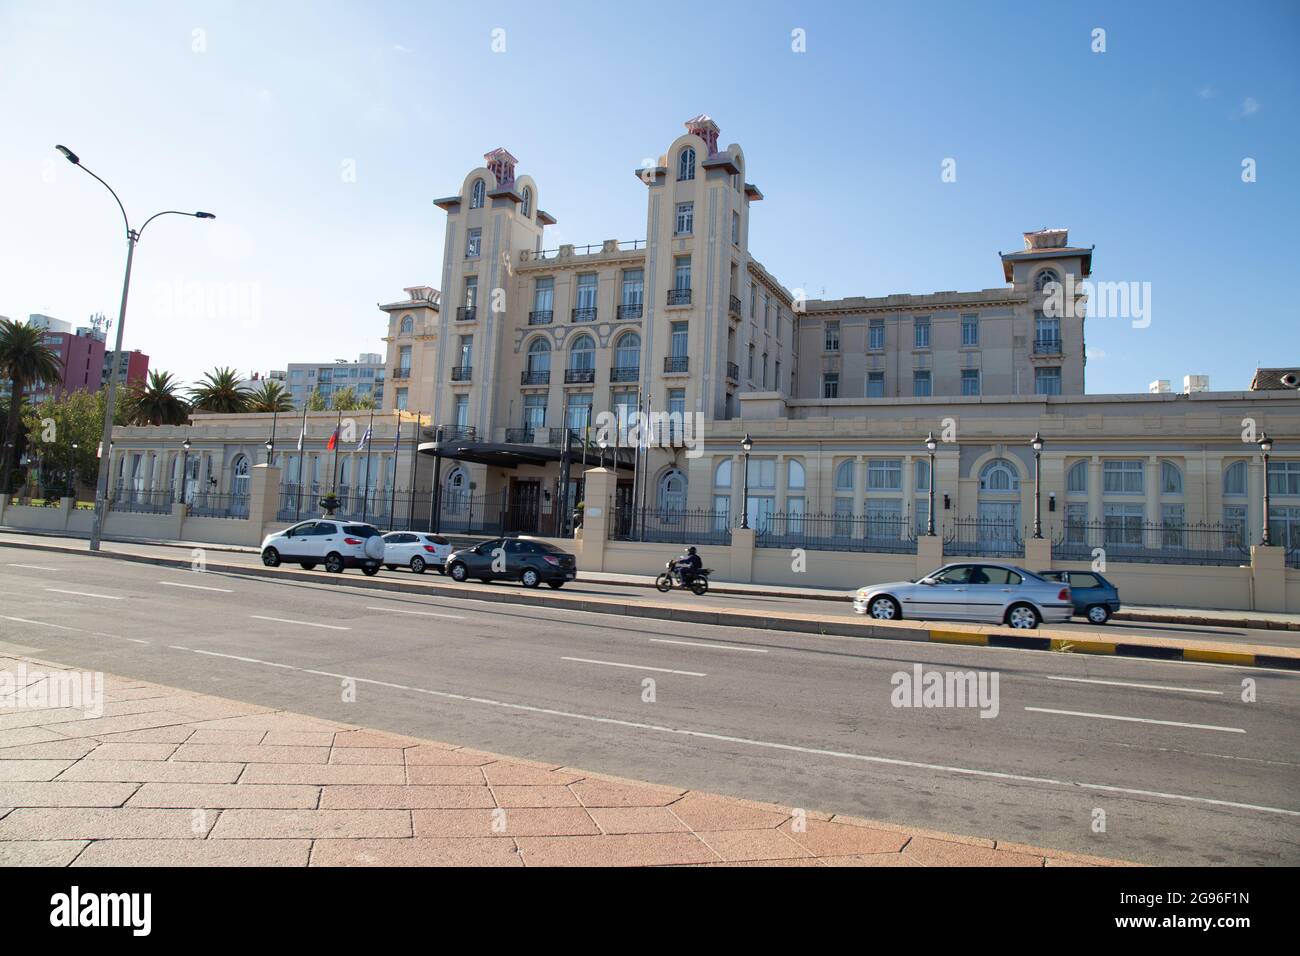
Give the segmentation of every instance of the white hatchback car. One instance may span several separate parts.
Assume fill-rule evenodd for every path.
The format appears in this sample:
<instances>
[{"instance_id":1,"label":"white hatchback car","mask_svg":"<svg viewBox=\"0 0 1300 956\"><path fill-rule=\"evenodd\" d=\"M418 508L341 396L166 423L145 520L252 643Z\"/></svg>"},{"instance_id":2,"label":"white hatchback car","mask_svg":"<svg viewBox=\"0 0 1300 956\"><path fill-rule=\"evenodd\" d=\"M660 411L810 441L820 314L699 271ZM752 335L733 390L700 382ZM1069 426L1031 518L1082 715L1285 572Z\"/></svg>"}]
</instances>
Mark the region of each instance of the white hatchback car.
<instances>
[{"instance_id":1,"label":"white hatchback car","mask_svg":"<svg viewBox=\"0 0 1300 956\"><path fill-rule=\"evenodd\" d=\"M409 567L411 571L421 574L429 567L433 567L440 573L445 574L445 560L453 550L450 542L442 536L420 532L396 532L387 533L383 537L385 545L383 563L388 570L395 570L400 566Z\"/></svg>"},{"instance_id":2,"label":"white hatchback car","mask_svg":"<svg viewBox=\"0 0 1300 956\"><path fill-rule=\"evenodd\" d=\"M321 563L331 573L340 573L349 566L359 568L367 575L377 574L386 549L380 531L371 524L328 518L321 518L300 523L280 532L269 535L263 541L261 550L263 563L269 567L277 567L284 561L296 562L309 571Z\"/></svg>"}]
</instances>

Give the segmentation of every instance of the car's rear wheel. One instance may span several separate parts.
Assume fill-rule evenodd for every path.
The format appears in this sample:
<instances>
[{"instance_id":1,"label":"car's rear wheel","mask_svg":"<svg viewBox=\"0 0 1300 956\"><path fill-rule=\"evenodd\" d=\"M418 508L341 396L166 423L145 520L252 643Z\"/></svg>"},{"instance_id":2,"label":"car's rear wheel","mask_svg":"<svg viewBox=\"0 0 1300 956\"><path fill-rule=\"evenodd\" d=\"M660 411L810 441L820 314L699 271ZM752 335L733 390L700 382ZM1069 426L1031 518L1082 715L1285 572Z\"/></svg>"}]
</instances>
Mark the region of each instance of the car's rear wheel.
<instances>
[{"instance_id":1,"label":"car's rear wheel","mask_svg":"<svg viewBox=\"0 0 1300 956\"><path fill-rule=\"evenodd\" d=\"M449 572L454 581L459 582L465 582L468 577L468 569L463 563L455 562L450 567Z\"/></svg>"},{"instance_id":2,"label":"car's rear wheel","mask_svg":"<svg viewBox=\"0 0 1300 956\"><path fill-rule=\"evenodd\" d=\"M278 550L273 547L268 547L262 553L262 561L265 566L274 568L280 566L281 560Z\"/></svg>"},{"instance_id":3,"label":"car's rear wheel","mask_svg":"<svg viewBox=\"0 0 1300 956\"><path fill-rule=\"evenodd\" d=\"M662 573L656 577L655 585L658 590L665 593L672 589L672 576L667 573Z\"/></svg>"},{"instance_id":4,"label":"car's rear wheel","mask_svg":"<svg viewBox=\"0 0 1300 956\"><path fill-rule=\"evenodd\" d=\"M380 569L376 566L363 566L362 571L367 576L373 576L377 574Z\"/></svg>"},{"instance_id":5,"label":"car's rear wheel","mask_svg":"<svg viewBox=\"0 0 1300 956\"><path fill-rule=\"evenodd\" d=\"M317 565L313 562L300 562L300 567L306 570L313 570Z\"/></svg>"},{"instance_id":6,"label":"car's rear wheel","mask_svg":"<svg viewBox=\"0 0 1300 956\"><path fill-rule=\"evenodd\" d=\"M417 555L412 557L410 564L411 571L417 574L423 574L426 569L426 564L423 558Z\"/></svg>"},{"instance_id":7,"label":"car's rear wheel","mask_svg":"<svg viewBox=\"0 0 1300 956\"><path fill-rule=\"evenodd\" d=\"M340 554L336 553L331 553L326 557L325 564L325 570L331 573L342 573L344 569L344 563Z\"/></svg>"},{"instance_id":8,"label":"car's rear wheel","mask_svg":"<svg viewBox=\"0 0 1300 956\"><path fill-rule=\"evenodd\" d=\"M1005 616L1005 624L1014 629L1036 629L1039 625L1041 618L1038 612L1032 605L1020 603L1009 608Z\"/></svg>"},{"instance_id":9,"label":"car's rear wheel","mask_svg":"<svg viewBox=\"0 0 1300 956\"><path fill-rule=\"evenodd\" d=\"M564 582L557 580L553 580L547 582L549 586L553 589L559 589L563 586Z\"/></svg>"},{"instance_id":10,"label":"car's rear wheel","mask_svg":"<svg viewBox=\"0 0 1300 956\"><path fill-rule=\"evenodd\" d=\"M868 612L872 618L880 620L896 620L901 618L901 608L895 599L887 595L874 598L868 606Z\"/></svg>"},{"instance_id":11,"label":"car's rear wheel","mask_svg":"<svg viewBox=\"0 0 1300 956\"><path fill-rule=\"evenodd\" d=\"M521 575L521 583L528 588L536 588L540 583L540 577L537 571L532 568L525 568Z\"/></svg>"},{"instance_id":12,"label":"car's rear wheel","mask_svg":"<svg viewBox=\"0 0 1300 956\"><path fill-rule=\"evenodd\" d=\"M1086 616L1089 622L1096 625L1102 625L1107 623L1111 616L1110 610L1103 605L1093 605L1088 608L1086 612Z\"/></svg>"}]
</instances>

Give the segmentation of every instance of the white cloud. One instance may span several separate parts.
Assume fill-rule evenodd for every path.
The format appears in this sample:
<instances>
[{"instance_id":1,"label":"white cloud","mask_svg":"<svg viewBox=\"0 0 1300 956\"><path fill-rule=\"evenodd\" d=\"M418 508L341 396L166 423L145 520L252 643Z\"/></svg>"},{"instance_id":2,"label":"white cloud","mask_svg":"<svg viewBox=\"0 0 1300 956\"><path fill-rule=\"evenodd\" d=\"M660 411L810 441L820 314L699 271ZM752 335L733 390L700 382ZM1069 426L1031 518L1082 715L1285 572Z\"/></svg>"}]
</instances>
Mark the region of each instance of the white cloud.
<instances>
[{"instance_id":1,"label":"white cloud","mask_svg":"<svg viewBox=\"0 0 1300 956\"><path fill-rule=\"evenodd\" d=\"M1202 99L1209 99L1216 95L1216 92L1212 87L1206 86L1200 89L1197 95Z\"/></svg>"},{"instance_id":2,"label":"white cloud","mask_svg":"<svg viewBox=\"0 0 1300 956\"><path fill-rule=\"evenodd\" d=\"M1246 97L1241 104L1241 116L1249 116L1255 114L1261 109L1261 105L1257 100L1252 97Z\"/></svg>"}]
</instances>

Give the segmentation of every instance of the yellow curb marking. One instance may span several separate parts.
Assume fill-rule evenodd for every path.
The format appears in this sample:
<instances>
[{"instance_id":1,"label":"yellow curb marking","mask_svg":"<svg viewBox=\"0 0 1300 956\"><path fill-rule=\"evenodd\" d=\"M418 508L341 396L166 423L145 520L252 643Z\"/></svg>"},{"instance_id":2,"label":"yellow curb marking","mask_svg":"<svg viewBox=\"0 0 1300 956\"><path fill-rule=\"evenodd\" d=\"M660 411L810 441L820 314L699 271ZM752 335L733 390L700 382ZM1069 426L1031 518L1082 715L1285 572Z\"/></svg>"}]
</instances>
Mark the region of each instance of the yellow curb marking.
<instances>
[{"instance_id":1,"label":"yellow curb marking","mask_svg":"<svg viewBox=\"0 0 1300 956\"><path fill-rule=\"evenodd\" d=\"M1050 643L1050 650L1071 653L1115 654L1115 644L1102 642L1073 639L1052 639Z\"/></svg>"},{"instance_id":2,"label":"yellow curb marking","mask_svg":"<svg viewBox=\"0 0 1300 956\"><path fill-rule=\"evenodd\" d=\"M1238 653L1190 648L1184 648L1182 654L1184 660L1217 663L1255 665L1255 654Z\"/></svg>"},{"instance_id":3,"label":"yellow curb marking","mask_svg":"<svg viewBox=\"0 0 1300 956\"><path fill-rule=\"evenodd\" d=\"M930 635L930 641L936 642L982 646L987 646L988 638L986 634L977 633L937 631L931 630Z\"/></svg>"}]
</instances>

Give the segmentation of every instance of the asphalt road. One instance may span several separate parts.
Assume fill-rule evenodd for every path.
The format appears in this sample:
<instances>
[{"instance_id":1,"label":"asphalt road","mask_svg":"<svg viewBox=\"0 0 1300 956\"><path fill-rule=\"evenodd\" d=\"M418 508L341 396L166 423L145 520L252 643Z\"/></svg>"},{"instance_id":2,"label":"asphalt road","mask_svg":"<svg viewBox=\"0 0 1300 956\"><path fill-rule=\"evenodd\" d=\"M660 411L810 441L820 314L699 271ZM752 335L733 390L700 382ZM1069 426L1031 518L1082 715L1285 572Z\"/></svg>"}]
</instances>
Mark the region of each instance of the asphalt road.
<instances>
[{"instance_id":1,"label":"asphalt road","mask_svg":"<svg viewBox=\"0 0 1300 956\"><path fill-rule=\"evenodd\" d=\"M763 632L439 597L387 594L348 586L346 576L311 583L197 572L0 545L0 652L19 653L373 727L656 782L954 832L1156 864L1300 864L1300 674L1262 669ZM895 676L919 665L927 671L981 671L997 678L996 717L983 718L976 707L895 707ZM343 681L356 681L356 702L344 703ZM1243 681L1255 682L1256 702L1242 702Z\"/></svg>"}]
</instances>

